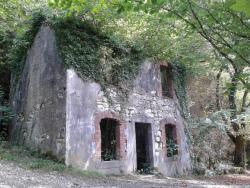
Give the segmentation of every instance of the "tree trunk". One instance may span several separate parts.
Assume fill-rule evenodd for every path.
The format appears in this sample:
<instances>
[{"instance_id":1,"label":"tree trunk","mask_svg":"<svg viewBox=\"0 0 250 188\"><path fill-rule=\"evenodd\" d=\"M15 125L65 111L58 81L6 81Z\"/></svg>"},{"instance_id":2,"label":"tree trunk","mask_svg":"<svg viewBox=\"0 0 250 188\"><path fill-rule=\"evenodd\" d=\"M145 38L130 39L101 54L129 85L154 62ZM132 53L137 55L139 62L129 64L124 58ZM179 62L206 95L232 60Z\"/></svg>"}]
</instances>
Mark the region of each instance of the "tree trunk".
<instances>
[{"instance_id":1,"label":"tree trunk","mask_svg":"<svg viewBox=\"0 0 250 188\"><path fill-rule=\"evenodd\" d=\"M234 163L235 165L241 167L245 167L246 159L246 153L245 149L246 145L246 141L244 135L240 135L235 137L235 148Z\"/></svg>"}]
</instances>

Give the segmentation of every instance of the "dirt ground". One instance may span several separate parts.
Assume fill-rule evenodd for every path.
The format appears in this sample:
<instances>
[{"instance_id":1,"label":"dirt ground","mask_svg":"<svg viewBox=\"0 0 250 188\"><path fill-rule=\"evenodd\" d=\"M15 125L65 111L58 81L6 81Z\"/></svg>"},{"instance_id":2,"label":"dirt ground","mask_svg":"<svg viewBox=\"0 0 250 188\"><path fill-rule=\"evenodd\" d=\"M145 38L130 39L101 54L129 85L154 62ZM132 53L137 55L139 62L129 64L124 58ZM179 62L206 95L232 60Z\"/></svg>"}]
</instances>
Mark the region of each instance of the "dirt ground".
<instances>
[{"instance_id":1,"label":"dirt ground","mask_svg":"<svg viewBox=\"0 0 250 188\"><path fill-rule=\"evenodd\" d=\"M148 188L183 187L197 187L212 188L235 187L250 187L250 172L245 174L237 175L227 175L212 177L199 177L195 176L191 177L171 178L158 178L150 175L144 176L130 176L108 177L103 177L93 178L73 176L56 172L52 172L48 173L41 171L35 171L23 169L19 167L15 164L4 161L0 161L0 188L10 188L14 187L27 188L78 188L82 187L85 188Z\"/></svg>"}]
</instances>

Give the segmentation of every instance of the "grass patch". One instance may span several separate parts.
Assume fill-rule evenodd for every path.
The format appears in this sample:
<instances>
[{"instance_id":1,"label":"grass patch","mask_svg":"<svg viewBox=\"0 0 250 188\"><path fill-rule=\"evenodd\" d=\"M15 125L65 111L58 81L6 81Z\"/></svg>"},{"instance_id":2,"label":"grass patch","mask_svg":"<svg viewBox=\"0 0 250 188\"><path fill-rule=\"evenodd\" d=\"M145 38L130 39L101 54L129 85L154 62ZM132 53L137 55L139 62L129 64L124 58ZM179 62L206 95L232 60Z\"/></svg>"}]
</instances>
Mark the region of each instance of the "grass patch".
<instances>
[{"instance_id":1,"label":"grass patch","mask_svg":"<svg viewBox=\"0 0 250 188\"><path fill-rule=\"evenodd\" d=\"M39 151L34 151L30 150L27 148L19 146L13 146L11 145L7 142L0 142L0 160L13 162L14 163L18 166L25 169L35 170L39 170L47 172L56 172L65 173L74 176L92 177L96 178L101 177L106 177L102 174L97 172L87 171L82 171L82 170L71 167L67 167L64 163L57 161L49 156L44 155L38 152Z\"/></svg>"},{"instance_id":2,"label":"grass patch","mask_svg":"<svg viewBox=\"0 0 250 188\"><path fill-rule=\"evenodd\" d=\"M51 159L47 156L41 154L37 151L32 151L24 147L16 146L11 146L9 143L5 142L1 142L0 147L0 160L2 160L9 161L17 163L19 167L30 169L37 169L45 171L56 171L63 172L67 167L62 163L55 161Z\"/></svg>"}]
</instances>

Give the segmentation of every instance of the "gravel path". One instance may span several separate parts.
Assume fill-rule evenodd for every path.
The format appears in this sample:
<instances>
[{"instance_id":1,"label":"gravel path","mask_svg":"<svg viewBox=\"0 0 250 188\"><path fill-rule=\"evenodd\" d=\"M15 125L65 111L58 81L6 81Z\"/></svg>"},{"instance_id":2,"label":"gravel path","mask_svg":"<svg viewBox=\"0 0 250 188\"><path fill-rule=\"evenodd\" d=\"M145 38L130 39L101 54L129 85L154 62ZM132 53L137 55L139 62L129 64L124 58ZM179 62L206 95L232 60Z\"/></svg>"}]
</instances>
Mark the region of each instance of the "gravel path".
<instances>
[{"instance_id":1,"label":"gravel path","mask_svg":"<svg viewBox=\"0 0 250 188\"><path fill-rule=\"evenodd\" d=\"M27 188L90 188L148 188L183 187L199 187L212 188L235 187L243 187L250 188L250 174L238 175L229 175L213 177L200 177L178 178L164 178L160 179L150 175L146 176L131 176L125 177L121 176L117 177L99 178L75 177L67 174L63 174L55 172L45 173L47 172L27 170L16 166L16 164L11 163L4 161L0 161L0 188L10 188L14 187Z\"/></svg>"}]
</instances>

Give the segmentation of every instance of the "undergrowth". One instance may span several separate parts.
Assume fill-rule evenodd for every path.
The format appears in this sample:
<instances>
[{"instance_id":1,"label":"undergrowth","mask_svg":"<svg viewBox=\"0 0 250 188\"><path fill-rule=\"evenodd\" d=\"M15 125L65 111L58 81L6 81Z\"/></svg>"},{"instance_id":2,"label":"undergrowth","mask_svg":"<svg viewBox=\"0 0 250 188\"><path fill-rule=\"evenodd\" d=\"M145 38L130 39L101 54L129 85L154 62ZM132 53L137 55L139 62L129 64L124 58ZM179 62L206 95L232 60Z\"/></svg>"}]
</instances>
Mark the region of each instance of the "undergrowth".
<instances>
[{"instance_id":1,"label":"undergrowth","mask_svg":"<svg viewBox=\"0 0 250 188\"><path fill-rule=\"evenodd\" d=\"M39 170L47 172L57 171L55 172L66 173L71 175L80 176L93 177L97 178L99 177L103 177L105 176L97 172L85 171L71 167L68 167L64 164L55 160L54 160L49 156L44 155L37 151L31 150L27 148L19 146L13 146L11 145L7 142L1 141L0 144L0 160L5 161L13 162L14 163L18 166L25 169L38 170Z\"/></svg>"}]
</instances>

